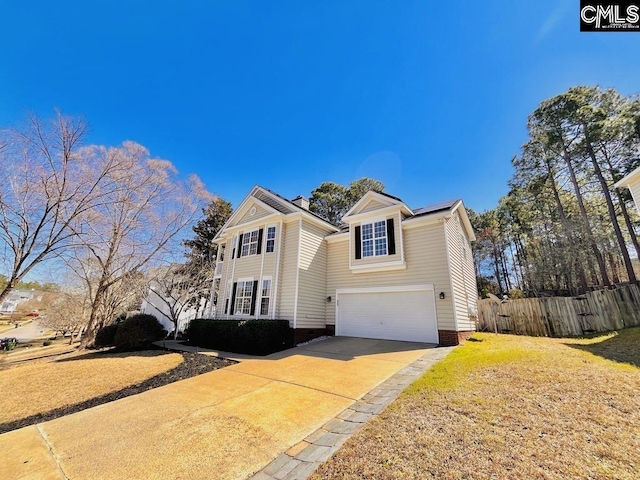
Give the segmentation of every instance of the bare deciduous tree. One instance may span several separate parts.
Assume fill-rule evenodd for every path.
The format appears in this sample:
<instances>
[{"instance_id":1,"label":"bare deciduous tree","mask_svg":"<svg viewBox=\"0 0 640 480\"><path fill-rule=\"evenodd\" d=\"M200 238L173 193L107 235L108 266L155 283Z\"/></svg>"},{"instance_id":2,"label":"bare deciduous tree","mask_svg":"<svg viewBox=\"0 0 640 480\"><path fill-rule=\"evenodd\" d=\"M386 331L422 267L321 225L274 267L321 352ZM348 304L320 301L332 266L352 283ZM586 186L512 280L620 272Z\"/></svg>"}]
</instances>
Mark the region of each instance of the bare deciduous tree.
<instances>
[{"instance_id":1,"label":"bare deciduous tree","mask_svg":"<svg viewBox=\"0 0 640 480\"><path fill-rule=\"evenodd\" d=\"M55 295L55 299L49 303L45 316L39 320L40 325L44 326L58 333L59 332L63 335L70 335L69 344L72 344L74 340L79 336L88 323L89 314L89 306L85 295L78 293L63 292Z\"/></svg>"},{"instance_id":2,"label":"bare deciduous tree","mask_svg":"<svg viewBox=\"0 0 640 480\"><path fill-rule=\"evenodd\" d=\"M210 262L200 265L192 261L186 264L176 264L166 267L156 268L150 278L146 302L154 307L157 312L165 317L173 323L174 340L177 338L181 320L184 314L192 310L196 316L206 298L202 296L203 291L210 290L213 273Z\"/></svg>"},{"instance_id":3,"label":"bare deciduous tree","mask_svg":"<svg viewBox=\"0 0 640 480\"><path fill-rule=\"evenodd\" d=\"M100 164L117 164L119 168L110 170L108 178L108 189L104 193L102 202L84 213L81 223L76 226L77 242L74 248L74 261L81 265L89 266L92 280L90 289L91 311L88 326L82 341L83 347L91 344L98 329L111 320L106 314L104 304L115 287L119 285L126 289L131 276L158 261L169 252L179 248L179 234L192 223L198 212L212 200L198 177L192 176L186 181L180 180L174 166L169 161L151 158L147 149L133 142L125 142L121 147L109 148L92 146L81 149L81 155Z\"/></svg>"},{"instance_id":4,"label":"bare deciduous tree","mask_svg":"<svg viewBox=\"0 0 640 480\"><path fill-rule=\"evenodd\" d=\"M60 254L67 249L75 236L75 226L81 218L103 201L103 197L109 190L106 180L114 166L97 158L83 158L77 151L88 129L84 120L66 117L58 112L53 121L47 124L35 116L29 116L24 127L5 131L0 139L0 196L0 268L6 276L8 282L0 291L0 303L20 280L38 264Z\"/></svg>"}]
</instances>

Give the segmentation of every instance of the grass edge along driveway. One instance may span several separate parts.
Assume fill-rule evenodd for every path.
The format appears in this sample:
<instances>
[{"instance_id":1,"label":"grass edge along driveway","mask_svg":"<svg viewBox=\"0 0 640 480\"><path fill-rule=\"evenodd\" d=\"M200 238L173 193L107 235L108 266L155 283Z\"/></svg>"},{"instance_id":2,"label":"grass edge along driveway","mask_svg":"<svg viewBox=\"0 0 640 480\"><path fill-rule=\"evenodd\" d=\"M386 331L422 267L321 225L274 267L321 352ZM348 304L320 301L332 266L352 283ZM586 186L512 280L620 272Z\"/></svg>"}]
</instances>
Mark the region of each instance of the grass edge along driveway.
<instances>
[{"instance_id":1,"label":"grass edge along driveway","mask_svg":"<svg viewBox=\"0 0 640 480\"><path fill-rule=\"evenodd\" d=\"M490 334L477 334L426 373L403 393L398 400L356 434L329 460L323 464L311 478L315 480L323 478L428 479L545 478L637 479L640 468L640 409L637 404L640 393L640 327L587 339L556 339Z\"/></svg>"}]
</instances>

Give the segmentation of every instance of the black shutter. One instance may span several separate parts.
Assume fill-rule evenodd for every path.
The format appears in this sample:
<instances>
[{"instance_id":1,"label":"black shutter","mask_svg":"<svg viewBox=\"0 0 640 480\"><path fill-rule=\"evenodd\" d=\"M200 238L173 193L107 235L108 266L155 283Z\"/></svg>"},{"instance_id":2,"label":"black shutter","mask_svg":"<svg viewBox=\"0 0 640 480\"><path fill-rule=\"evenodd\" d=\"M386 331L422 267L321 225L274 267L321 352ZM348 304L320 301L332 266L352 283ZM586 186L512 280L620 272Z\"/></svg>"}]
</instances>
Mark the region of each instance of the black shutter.
<instances>
[{"instance_id":1,"label":"black shutter","mask_svg":"<svg viewBox=\"0 0 640 480\"><path fill-rule=\"evenodd\" d=\"M232 292L230 309L229 314L233 315L233 313L235 302L237 287L237 283L233 283L233 287Z\"/></svg>"},{"instance_id":2,"label":"black shutter","mask_svg":"<svg viewBox=\"0 0 640 480\"><path fill-rule=\"evenodd\" d=\"M263 230L265 230L261 228L258 233L257 253L259 256L261 253L261 251L263 239Z\"/></svg>"},{"instance_id":3,"label":"black shutter","mask_svg":"<svg viewBox=\"0 0 640 480\"><path fill-rule=\"evenodd\" d=\"M395 242L394 223L393 218L389 218L391 219L387 219L387 232L388 254L393 255L396 253Z\"/></svg>"},{"instance_id":4,"label":"black shutter","mask_svg":"<svg viewBox=\"0 0 640 480\"><path fill-rule=\"evenodd\" d=\"M229 298L226 298L225 301L225 308L224 313L227 314L228 314L229 310Z\"/></svg>"},{"instance_id":5,"label":"black shutter","mask_svg":"<svg viewBox=\"0 0 640 480\"><path fill-rule=\"evenodd\" d=\"M356 226L355 229L355 258L360 260L362 255L361 250L361 226Z\"/></svg>"},{"instance_id":6,"label":"black shutter","mask_svg":"<svg viewBox=\"0 0 640 480\"><path fill-rule=\"evenodd\" d=\"M243 235L244 234L240 233L238 238L237 251L237 258L240 258L242 254L242 247Z\"/></svg>"},{"instance_id":7,"label":"black shutter","mask_svg":"<svg viewBox=\"0 0 640 480\"><path fill-rule=\"evenodd\" d=\"M254 281L253 284L253 288L251 301L250 314L252 317L255 313L256 303L257 292L258 286L258 281Z\"/></svg>"}]
</instances>

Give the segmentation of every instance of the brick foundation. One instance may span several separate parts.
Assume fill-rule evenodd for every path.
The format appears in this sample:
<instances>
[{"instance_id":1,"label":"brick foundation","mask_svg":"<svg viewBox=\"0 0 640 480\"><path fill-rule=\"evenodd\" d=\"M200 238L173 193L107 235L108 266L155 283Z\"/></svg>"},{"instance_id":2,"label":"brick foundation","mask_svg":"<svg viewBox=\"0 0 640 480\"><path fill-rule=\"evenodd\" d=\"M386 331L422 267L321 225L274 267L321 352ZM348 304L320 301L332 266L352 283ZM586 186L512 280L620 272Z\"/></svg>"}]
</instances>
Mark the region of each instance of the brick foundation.
<instances>
[{"instance_id":1,"label":"brick foundation","mask_svg":"<svg viewBox=\"0 0 640 480\"><path fill-rule=\"evenodd\" d=\"M305 342L318 337L323 336L328 334L327 329L323 328L316 328L312 329L308 328L298 328L293 330L293 339L294 345Z\"/></svg>"},{"instance_id":2,"label":"brick foundation","mask_svg":"<svg viewBox=\"0 0 640 480\"><path fill-rule=\"evenodd\" d=\"M462 343L466 340L475 332L473 331L459 331L459 332L447 330L438 330L440 346L453 346L458 345Z\"/></svg>"}]
</instances>

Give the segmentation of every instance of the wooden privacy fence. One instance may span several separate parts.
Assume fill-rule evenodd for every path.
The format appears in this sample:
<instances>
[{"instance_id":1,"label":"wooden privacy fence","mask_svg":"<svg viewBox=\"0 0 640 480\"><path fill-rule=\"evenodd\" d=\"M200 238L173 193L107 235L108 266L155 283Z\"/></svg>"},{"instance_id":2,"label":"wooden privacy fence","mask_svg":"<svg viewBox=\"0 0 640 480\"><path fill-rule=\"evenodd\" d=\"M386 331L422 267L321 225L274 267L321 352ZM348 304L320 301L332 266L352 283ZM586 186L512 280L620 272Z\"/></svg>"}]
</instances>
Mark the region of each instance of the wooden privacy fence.
<instances>
[{"instance_id":1,"label":"wooden privacy fence","mask_svg":"<svg viewBox=\"0 0 640 480\"><path fill-rule=\"evenodd\" d=\"M611 331L640 325L640 287L634 284L610 290L601 290L590 292L578 297L558 297L517 299L498 304L493 299L483 299L478 302L478 312L479 330L534 336L562 337L567 336L579 336L591 333Z\"/></svg>"}]
</instances>

